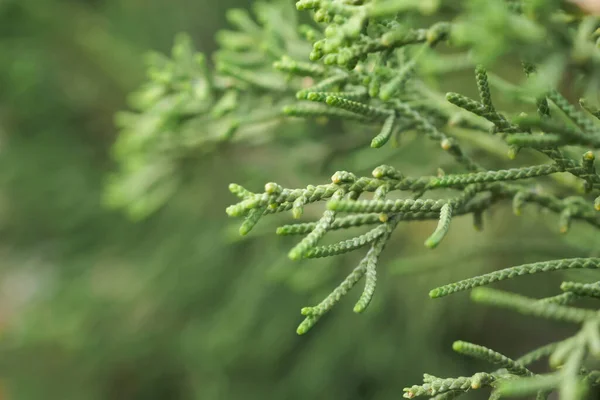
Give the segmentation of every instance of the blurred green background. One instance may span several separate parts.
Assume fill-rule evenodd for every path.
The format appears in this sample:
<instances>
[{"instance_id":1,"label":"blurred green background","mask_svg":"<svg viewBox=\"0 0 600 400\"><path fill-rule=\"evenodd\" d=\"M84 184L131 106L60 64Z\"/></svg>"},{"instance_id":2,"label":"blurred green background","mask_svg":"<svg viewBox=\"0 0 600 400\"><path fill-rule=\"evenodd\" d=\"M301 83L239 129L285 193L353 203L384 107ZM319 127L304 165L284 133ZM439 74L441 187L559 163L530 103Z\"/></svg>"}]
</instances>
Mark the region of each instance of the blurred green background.
<instances>
[{"instance_id":1,"label":"blurred green background","mask_svg":"<svg viewBox=\"0 0 600 400\"><path fill-rule=\"evenodd\" d=\"M299 338L295 333L301 307L318 302L355 266L357 254L329 260L293 263L285 257L293 241L273 235L275 225L289 222L290 216L272 217L247 238L237 238L237 222L227 219L223 208L235 199L226 191L228 182L237 182L255 191L272 179L290 187L323 182L338 168L366 173L384 160L420 173L435 173L439 160L424 160L421 140L411 141L399 149L387 149L375 154L367 148L344 160L335 159L324 169L319 165L332 142L307 143L293 152L277 141L257 147L231 146L200 157L185 167L185 183L163 209L142 222L130 222L122 212L106 209L101 202L104 179L114 167L108 152L116 134L113 113L126 107L125 96L143 81L143 55L148 50L169 51L175 33L188 32L201 52L215 51L214 32L225 25L224 14L228 7L248 7L248 0L0 0L0 332L0 399L400 399L403 387L419 382L423 371L442 376L468 375L486 367L451 353L451 341L461 339L479 342L512 356L561 336L568 329L470 305L466 294L435 301L426 296L431 287L480 272L532 261L588 254L593 245L593 231L577 224L568 238L558 237L554 218L529 210L526 218L513 217L507 205L486 216L486 231L476 234L469 218L458 219L446 241L433 252L421 244L435 224L413 222L399 228L380 265L379 283L374 303L363 316L351 313L355 292L347 297L309 334ZM558 277L535 277L514 283L513 288L529 288L529 295L549 295L557 291ZM531 282L549 281L532 294Z\"/></svg>"}]
</instances>

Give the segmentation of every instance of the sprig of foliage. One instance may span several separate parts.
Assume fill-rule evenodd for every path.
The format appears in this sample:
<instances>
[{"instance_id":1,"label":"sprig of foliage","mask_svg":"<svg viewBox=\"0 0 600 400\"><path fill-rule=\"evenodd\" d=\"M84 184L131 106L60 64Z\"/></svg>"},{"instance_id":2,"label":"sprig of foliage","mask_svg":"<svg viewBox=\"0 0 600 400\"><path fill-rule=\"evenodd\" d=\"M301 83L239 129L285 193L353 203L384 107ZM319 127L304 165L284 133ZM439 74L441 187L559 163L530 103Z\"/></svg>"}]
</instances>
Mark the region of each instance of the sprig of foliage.
<instances>
[{"instance_id":1,"label":"sprig of foliage","mask_svg":"<svg viewBox=\"0 0 600 400\"><path fill-rule=\"evenodd\" d=\"M426 247L435 248L450 234L453 220L468 213L481 228L482 213L508 200L518 216L527 203L558 214L559 232L566 233L574 221L584 222L600 230L600 177L594 164L600 145L599 112L591 103L600 85L599 19L578 11L569 1L505 1L299 0L296 9L310 12L315 24L298 26L284 6L256 3L257 24L244 11L234 10L228 16L238 30L218 34L222 49L215 55L216 73L209 69L201 56L193 52L187 39L179 38L171 60L155 56L150 69L151 84L138 95L133 105L138 112L118 117L124 133L114 149L123 167L109 191L112 203L125 206L131 198L143 197L131 211L140 217L164 202L164 185L172 188L172 169L157 168L157 163L171 166L182 154L207 148L207 144L246 138L239 129L282 117L350 122L372 132L370 146L380 149L402 131L411 130L436 143L462 173L411 177L386 164L374 169L371 177L338 170L327 184L291 189L272 182L266 184L263 192L254 192L232 183L229 190L241 200L227 208L229 216L244 218L239 232L245 236L265 216L289 211L297 219L311 203L327 203L321 219L278 227L278 235L304 235L289 252L290 259L329 257L370 247L356 267L321 303L300 310L305 318L296 331L304 335L364 277L366 285L353 311L364 312L375 292L378 260L399 223L411 220L438 220L437 229L425 240ZM588 386L597 384L600 372L583 370L585 357L600 358L600 313L569 305L583 297L599 297L598 283L563 282L561 295L539 299L478 287L522 275L579 268L598 269L600 259L589 254L573 259L551 260L508 268L433 289L429 295L436 298L473 288L472 300L529 315L582 325L579 333L556 344L546 345L514 360L491 349L465 342L455 342L455 351L501 366L500 370L455 378L439 378L425 374L424 383L405 389L404 397L427 396L448 400L475 388L492 387L491 398L535 393L540 400L556 388L565 399L582 399ZM453 92L441 96L427 83L449 72L441 45L472 64L479 99ZM507 146L510 160L526 153L541 161L529 166L493 169L489 158L472 151L482 136ZM489 72L501 61L512 60L523 67L523 82L507 83ZM561 82L566 75L577 77L569 89L584 96L579 110L561 94ZM333 244L322 244L330 232L359 227L369 230ZM528 369L527 364L547 356L556 372L539 375ZM512 112L501 111L494 102L497 95L512 102ZM143 187L130 182L141 173L145 176ZM542 190L530 182L555 182ZM439 15L438 22L428 25L426 15ZM577 193L569 182L579 182L584 193Z\"/></svg>"}]
</instances>

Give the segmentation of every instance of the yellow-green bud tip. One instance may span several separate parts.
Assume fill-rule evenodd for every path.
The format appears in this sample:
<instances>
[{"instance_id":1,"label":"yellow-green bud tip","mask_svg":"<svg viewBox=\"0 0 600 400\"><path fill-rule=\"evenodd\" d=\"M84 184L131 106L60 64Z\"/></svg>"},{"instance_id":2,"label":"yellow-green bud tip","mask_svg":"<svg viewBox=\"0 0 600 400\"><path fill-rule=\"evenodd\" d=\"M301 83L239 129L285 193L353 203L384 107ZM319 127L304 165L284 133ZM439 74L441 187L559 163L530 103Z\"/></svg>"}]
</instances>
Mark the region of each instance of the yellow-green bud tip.
<instances>
[{"instance_id":1,"label":"yellow-green bud tip","mask_svg":"<svg viewBox=\"0 0 600 400\"><path fill-rule=\"evenodd\" d=\"M294 219L298 219L302 216L303 212L302 208L296 208L292 209L292 215Z\"/></svg>"},{"instance_id":2,"label":"yellow-green bud tip","mask_svg":"<svg viewBox=\"0 0 600 400\"><path fill-rule=\"evenodd\" d=\"M302 335L308 332L316 322L316 318L309 316L307 316L304 320L298 327L296 331L298 335Z\"/></svg>"},{"instance_id":3,"label":"yellow-green bud tip","mask_svg":"<svg viewBox=\"0 0 600 400\"><path fill-rule=\"evenodd\" d=\"M314 92L309 92L311 93L307 93L306 98L307 99L311 101L317 101L319 99L319 95L318 94Z\"/></svg>"},{"instance_id":4,"label":"yellow-green bud tip","mask_svg":"<svg viewBox=\"0 0 600 400\"><path fill-rule=\"evenodd\" d=\"M356 304L353 309L353 312L358 313L362 313L365 309L361 304Z\"/></svg>"},{"instance_id":5,"label":"yellow-green bud tip","mask_svg":"<svg viewBox=\"0 0 600 400\"><path fill-rule=\"evenodd\" d=\"M438 39L439 35L435 32L431 30L429 30L426 34L426 39L427 43L433 43Z\"/></svg>"},{"instance_id":6,"label":"yellow-green bud tip","mask_svg":"<svg viewBox=\"0 0 600 400\"><path fill-rule=\"evenodd\" d=\"M265 184L265 192L269 194L274 194L279 192L280 190L280 188L278 184L273 182L268 182L270 183Z\"/></svg>"},{"instance_id":7,"label":"yellow-green bud tip","mask_svg":"<svg viewBox=\"0 0 600 400\"><path fill-rule=\"evenodd\" d=\"M297 328L296 332L298 335L302 335L306 333L309 330L307 329L301 325Z\"/></svg>"},{"instance_id":8,"label":"yellow-green bud tip","mask_svg":"<svg viewBox=\"0 0 600 400\"><path fill-rule=\"evenodd\" d=\"M592 151L588 151L583 155L583 159L587 161L593 161L595 160L595 156Z\"/></svg>"},{"instance_id":9,"label":"yellow-green bud tip","mask_svg":"<svg viewBox=\"0 0 600 400\"><path fill-rule=\"evenodd\" d=\"M230 216L234 217L237 216L241 216L243 213L242 209L236 205L233 205L226 208L226 213Z\"/></svg>"},{"instance_id":10,"label":"yellow-green bud tip","mask_svg":"<svg viewBox=\"0 0 600 400\"><path fill-rule=\"evenodd\" d=\"M306 316L308 316L312 315L313 311L313 308L311 307L303 307L301 310L301 315Z\"/></svg>"},{"instance_id":11,"label":"yellow-green bud tip","mask_svg":"<svg viewBox=\"0 0 600 400\"><path fill-rule=\"evenodd\" d=\"M464 342L462 341L455 341L452 346L452 347L454 351L459 352L463 349L464 345Z\"/></svg>"},{"instance_id":12,"label":"yellow-green bud tip","mask_svg":"<svg viewBox=\"0 0 600 400\"><path fill-rule=\"evenodd\" d=\"M445 139L441 141L441 147L442 149L447 151L451 149L452 145L451 141L447 139Z\"/></svg>"},{"instance_id":13,"label":"yellow-green bud tip","mask_svg":"<svg viewBox=\"0 0 600 400\"><path fill-rule=\"evenodd\" d=\"M382 178L384 174L382 169L378 167L372 171L372 176L375 178Z\"/></svg>"},{"instance_id":14,"label":"yellow-green bud tip","mask_svg":"<svg viewBox=\"0 0 600 400\"><path fill-rule=\"evenodd\" d=\"M288 256L290 259L295 261L301 259L302 255L301 252L295 249L292 249L288 254Z\"/></svg>"},{"instance_id":15,"label":"yellow-green bud tip","mask_svg":"<svg viewBox=\"0 0 600 400\"><path fill-rule=\"evenodd\" d=\"M431 290L429 293L429 297L432 298L436 298L440 297L440 290L436 288L436 289Z\"/></svg>"},{"instance_id":16,"label":"yellow-green bud tip","mask_svg":"<svg viewBox=\"0 0 600 400\"><path fill-rule=\"evenodd\" d=\"M386 90L385 88L381 90L379 94L379 98L383 101L389 101L392 96L392 91L388 90Z\"/></svg>"},{"instance_id":17,"label":"yellow-green bud tip","mask_svg":"<svg viewBox=\"0 0 600 400\"><path fill-rule=\"evenodd\" d=\"M377 140L376 138L371 141L370 146L372 148L378 148L382 147L382 144L380 140Z\"/></svg>"},{"instance_id":18,"label":"yellow-green bud tip","mask_svg":"<svg viewBox=\"0 0 600 400\"><path fill-rule=\"evenodd\" d=\"M379 220L383 223L387 222L389 218L388 214L383 213L379 215Z\"/></svg>"},{"instance_id":19,"label":"yellow-green bud tip","mask_svg":"<svg viewBox=\"0 0 600 400\"><path fill-rule=\"evenodd\" d=\"M332 175L331 180L333 183L338 184L342 182L342 180L341 176L339 172L337 172Z\"/></svg>"},{"instance_id":20,"label":"yellow-green bud tip","mask_svg":"<svg viewBox=\"0 0 600 400\"><path fill-rule=\"evenodd\" d=\"M424 243L425 246L431 249L433 249L437 247L439 243L437 240L433 240L430 238L429 237Z\"/></svg>"}]
</instances>

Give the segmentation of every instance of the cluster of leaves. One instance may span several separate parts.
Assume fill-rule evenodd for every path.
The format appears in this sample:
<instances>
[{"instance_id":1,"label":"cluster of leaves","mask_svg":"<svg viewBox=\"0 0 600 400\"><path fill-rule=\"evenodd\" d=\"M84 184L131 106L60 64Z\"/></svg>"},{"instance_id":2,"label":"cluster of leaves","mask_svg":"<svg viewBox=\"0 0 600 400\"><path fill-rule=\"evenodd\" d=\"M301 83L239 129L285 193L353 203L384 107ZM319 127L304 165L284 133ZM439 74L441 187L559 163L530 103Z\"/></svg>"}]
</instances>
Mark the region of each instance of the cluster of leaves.
<instances>
[{"instance_id":1,"label":"cluster of leaves","mask_svg":"<svg viewBox=\"0 0 600 400\"><path fill-rule=\"evenodd\" d=\"M576 12L571 2L478 0L459 2L395 0L299 0L296 8L311 11L315 24L296 26L294 17L281 21L282 6L257 3L256 12L260 26L239 9L229 14L238 31L221 32L218 37L223 49L215 56L217 74L208 71L201 56L193 55L185 39L177 43L172 60L157 57L151 69L151 85L136 102L138 112L120 117L124 131L116 148L125 165L125 176L141 169L150 176L160 160L173 161L173 150L229 139L243 126L283 116L346 121L374 132L370 147L379 148L409 130L435 142L460 171L412 178L386 164L373 169L372 176L359 176L347 171L337 171L328 184L290 190L270 181L259 194L232 183L229 190L241 200L226 209L229 216L245 218L239 230L244 236L266 215L289 211L298 219L307 205L326 201L326 209L319 220L278 227L277 234L304 236L288 253L291 260L334 256L367 247L366 255L330 295L316 305L301 309L304 319L296 332L304 334L364 277L365 287L353 311L360 313L367 308L375 291L378 259L400 221L438 220L437 229L425 240L425 246L435 249L448 233L453 217L470 214L477 229L482 229L483 214L502 201L510 200L518 216L526 203L558 214L560 232L566 233L573 221L580 221L600 230L600 177L593 162L600 145L600 111L592 106L600 81L599 18ZM501 366L500 371L446 379L425 375L424 384L405 389L405 397L426 396L449 399L475 388L493 387L492 397L536 393L542 399L557 387L565 399L581 398L589 385L600 383L600 371L584 369L587 357L600 358L600 313L569 305L583 297L600 297L600 283L564 282L561 295L539 300L479 287L471 293L474 300L531 315L582 324L581 332L563 341L543 347L515 360L478 345L456 341L454 350ZM435 298L525 274L582 268L600 269L600 259L588 254L581 258L548 261L509 268L434 289L429 295ZM444 75L473 64L478 100L453 92L440 96L429 84L428 76ZM490 138L495 146L509 146L504 158L536 161L532 164L505 169L487 168L490 157L475 157L480 137ZM518 60L525 81L513 84L489 72L496 64ZM128 184L121 174L117 179L120 205L148 190ZM333 244L320 244L329 232L365 227L368 231ZM537 375L526 367L546 355L559 372ZM500 112L492 100L492 85L521 113ZM560 91L567 76L566 87L586 98L575 108ZM155 200L140 215L164 201L162 197L147 197ZM198 125L211 126L206 136L198 135ZM531 185L531 180L554 183L546 188ZM448 17L431 25L429 14Z\"/></svg>"},{"instance_id":2,"label":"cluster of leaves","mask_svg":"<svg viewBox=\"0 0 600 400\"><path fill-rule=\"evenodd\" d=\"M106 194L106 203L110 206L126 208L132 218L141 219L154 212L165 203L179 185L182 176L178 172L178 164L188 156L201 154L214 150L220 143L238 141L263 142L280 125L283 107L289 103L294 93L302 88L301 83L288 81L286 75L272 69L273 62L288 56L302 57L311 46L298 34L294 10L289 7L276 7L263 3L256 3L255 8L260 24L256 23L245 10L231 9L226 18L239 30L235 31L220 31L217 37L221 48L214 56L215 68L209 67L209 61L204 54L196 52L189 37L182 33L176 38L171 57L153 51L147 58L147 83L131 95L129 101L132 110L120 112L115 116L120 132L113 150L114 157L119 165L119 172L109 178Z\"/></svg>"}]
</instances>

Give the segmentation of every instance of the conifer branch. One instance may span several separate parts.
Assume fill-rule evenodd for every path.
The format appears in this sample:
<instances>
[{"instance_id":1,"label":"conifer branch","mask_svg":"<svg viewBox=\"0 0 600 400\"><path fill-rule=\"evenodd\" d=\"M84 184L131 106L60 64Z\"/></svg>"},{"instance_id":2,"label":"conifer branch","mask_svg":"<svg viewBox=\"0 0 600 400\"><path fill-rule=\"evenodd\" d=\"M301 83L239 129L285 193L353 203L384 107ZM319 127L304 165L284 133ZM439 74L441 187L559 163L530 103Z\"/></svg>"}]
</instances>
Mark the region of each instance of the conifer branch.
<instances>
[{"instance_id":1,"label":"conifer branch","mask_svg":"<svg viewBox=\"0 0 600 400\"><path fill-rule=\"evenodd\" d=\"M589 319L593 319L599 316L598 312L578 308L562 306L554 304L546 304L540 303L536 300L513 294L507 293L492 289L486 288L477 288L471 292L471 298L475 301L480 303L489 304L498 307L512 309L522 314L552 319L560 321L576 323L582 323Z\"/></svg>"},{"instance_id":2,"label":"conifer branch","mask_svg":"<svg viewBox=\"0 0 600 400\"><path fill-rule=\"evenodd\" d=\"M573 259L567 259L533 263L508 268L472 278L467 279L451 284L434 289L430 293L430 297L437 298L461 291L466 290L519 276L553 271L575 269L596 269L600 268L600 258L575 258Z\"/></svg>"},{"instance_id":3,"label":"conifer branch","mask_svg":"<svg viewBox=\"0 0 600 400\"><path fill-rule=\"evenodd\" d=\"M534 374L520 363L486 347L462 341L456 341L453 345L453 350L459 353L484 360L497 365L508 370L509 372L517 375L530 376Z\"/></svg>"},{"instance_id":4,"label":"conifer branch","mask_svg":"<svg viewBox=\"0 0 600 400\"><path fill-rule=\"evenodd\" d=\"M477 389L492 384L495 380L493 375L485 373L478 373L470 377L444 378L440 378L434 379L422 385L417 385L404 389L404 397L409 399L420 396L433 396L451 391L459 391L466 392L472 389Z\"/></svg>"},{"instance_id":5,"label":"conifer branch","mask_svg":"<svg viewBox=\"0 0 600 400\"><path fill-rule=\"evenodd\" d=\"M432 0L298 0L295 8L311 15L316 24L297 25L285 3L261 4L255 8L256 18L244 10L232 10L226 15L234 29L216 35L220 48L214 56L215 69L210 67L205 56L194 51L190 38L178 36L171 56L152 55L148 69L148 83L132 96L131 111L116 116L121 133L113 151L121 169L109 181L105 202L113 206L126 208L134 218L142 218L157 210L178 187L177 170L180 161L192 154L210 152L226 143L275 141L284 123L304 124L307 120L325 121L320 135L336 135L337 142L354 140L345 131L364 132L373 150L395 141L407 129L438 144L458 169L450 174L407 176L393 166L380 165L368 177L337 171L329 183L293 189L271 182L258 194L232 183L229 188L239 201L225 209L228 215L242 219L240 234L247 234L264 217L289 211L294 219L302 216L307 206L327 203L319 220L279 226L277 235L302 235L288 255L293 259L335 256L369 246L365 256L343 281L318 305L301 309L305 318L296 331L303 335L365 276L365 287L353 311L362 313L372 300L376 288L378 261L396 226L404 221L437 220L439 225L425 243L433 249L448 234L451 220L470 213L477 228L482 228L482 213L509 201L518 216L528 205L555 212L560 232L565 233L579 220L596 231L600 228L600 175L594 162L600 145L600 111L588 101L580 100L580 111L557 90L565 73L591 85L600 80L597 21L583 17L568 2L482 1L451 4L453 18L432 23L429 16L448 4ZM554 390L568 400L581 400L587 386L600 384L600 372L583 370L584 357L600 358L599 312L569 305L585 297L600 298L598 283L563 282L562 293L541 300L479 287L518 276L545 272L600 268L600 258L590 256L546 261L507 268L435 288L429 294L435 298L474 288L472 298L477 302L513 310L526 315L581 324L581 330L574 336L534 350L514 360L486 347L460 341L453 346L458 352L480 358L504 368L491 373L481 372L470 377L440 378L425 373L423 384L404 389L404 397L428 396L438 400L448 400L487 385L493 389L491 397L535 394L541 400ZM439 94L430 82L448 77L446 59L436 48L442 42L472 69L479 98L473 99L459 93ZM499 144L507 144L509 158L540 155L549 160L490 169L487 165L497 165ZM488 72L512 59L520 62L525 75L521 81L507 82ZM344 231L350 228L365 228L361 234L327 245L321 245L331 231ZM556 372L535 376L526 366L547 356L552 367L563 366ZM553 182L558 190L533 186L537 182ZM521 106L535 107L538 116L525 115ZM583 193L574 193L571 180L583 184ZM359 148L354 141L343 148Z\"/></svg>"},{"instance_id":6,"label":"conifer branch","mask_svg":"<svg viewBox=\"0 0 600 400\"><path fill-rule=\"evenodd\" d=\"M600 283L586 284L574 282L563 282L560 287L563 291L574 294L580 296L587 296L589 297L600 298Z\"/></svg>"}]
</instances>

